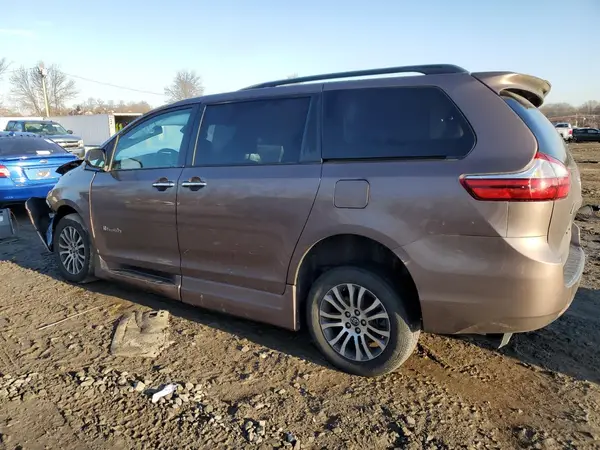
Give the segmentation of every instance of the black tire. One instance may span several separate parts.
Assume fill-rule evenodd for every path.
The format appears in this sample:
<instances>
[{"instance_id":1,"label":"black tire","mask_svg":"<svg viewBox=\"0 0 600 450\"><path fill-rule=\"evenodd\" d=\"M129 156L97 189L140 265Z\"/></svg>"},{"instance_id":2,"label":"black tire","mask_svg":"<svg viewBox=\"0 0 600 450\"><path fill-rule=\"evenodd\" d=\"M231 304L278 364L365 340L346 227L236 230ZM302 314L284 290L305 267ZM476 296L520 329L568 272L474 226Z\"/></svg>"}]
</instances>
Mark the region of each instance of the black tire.
<instances>
[{"instance_id":1,"label":"black tire","mask_svg":"<svg viewBox=\"0 0 600 450\"><path fill-rule=\"evenodd\" d=\"M315 344L331 364L346 372L361 376L370 377L382 375L393 371L403 364L413 352L417 344L420 333L420 319L409 317L405 304L406 296L398 292L389 281L382 276L373 271L357 267L348 266L331 269L320 276L314 283L307 298L306 305L307 323L312 338ZM389 339L387 345L379 355L370 360L360 361L353 360L343 356L330 345L321 327L319 310L327 293L336 286L348 283L354 284L365 288L377 297L385 309L389 318Z\"/></svg>"},{"instance_id":2,"label":"black tire","mask_svg":"<svg viewBox=\"0 0 600 450\"><path fill-rule=\"evenodd\" d=\"M95 252L90 236L85 226L81 217L77 214L73 213L62 217L56 226L53 237L53 252L60 272L63 278L69 282L81 284L87 283L95 280L94 275L94 260L93 256ZM83 261L82 268L75 273L67 269L60 255L60 241L63 231L70 227L74 229L79 233L83 242Z\"/></svg>"}]
</instances>

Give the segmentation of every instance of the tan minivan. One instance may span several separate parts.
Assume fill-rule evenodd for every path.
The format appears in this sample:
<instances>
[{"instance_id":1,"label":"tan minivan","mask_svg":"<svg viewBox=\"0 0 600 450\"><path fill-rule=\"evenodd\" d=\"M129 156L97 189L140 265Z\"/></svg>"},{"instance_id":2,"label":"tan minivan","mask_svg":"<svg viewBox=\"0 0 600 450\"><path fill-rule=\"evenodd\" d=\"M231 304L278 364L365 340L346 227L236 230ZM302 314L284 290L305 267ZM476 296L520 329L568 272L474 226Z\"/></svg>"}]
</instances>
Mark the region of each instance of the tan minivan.
<instances>
[{"instance_id":1,"label":"tan minivan","mask_svg":"<svg viewBox=\"0 0 600 450\"><path fill-rule=\"evenodd\" d=\"M584 256L573 217L581 202L580 176L574 161L555 128L538 109L551 86L537 77L508 72L472 73L453 65L427 65L330 74L265 83L231 93L194 98L156 109L135 121L81 161L59 168L64 175L46 199L29 199L26 207L45 245L53 251L64 279L79 283L98 278L120 281L190 304L296 330L307 326L316 345L333 365L351 373L370 376L391 372L409 357L421 332L495 334L509 335L541 328L560 316L571 303L583 272Z\"/></svg>"}]
</instances>

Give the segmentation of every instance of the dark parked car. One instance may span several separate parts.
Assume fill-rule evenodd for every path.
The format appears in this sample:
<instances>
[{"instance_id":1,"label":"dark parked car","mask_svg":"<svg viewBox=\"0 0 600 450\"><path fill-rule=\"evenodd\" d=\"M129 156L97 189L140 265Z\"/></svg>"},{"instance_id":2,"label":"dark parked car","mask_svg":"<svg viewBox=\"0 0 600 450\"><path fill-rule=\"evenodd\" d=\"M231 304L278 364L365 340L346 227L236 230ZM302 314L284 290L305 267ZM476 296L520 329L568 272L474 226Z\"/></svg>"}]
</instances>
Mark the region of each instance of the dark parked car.
<instances>
[{"instance_id":1,"label":"dark parked car","mask_svg":"<svg viewBox=\"0 0 600 450\"><path fill-rule=\"evenodd\" d=\"M577 128L573 130L573 142L600 142L600 130L593 128Z\"/></svg>"},{"instance_id":2,"label":"dark parked car","mask_svg":"<svg viewBox=\"0 0 600 450\"><path fill-rule=\"evenodd\" d=\"M35 134L29 133L0 132L0 207L7 204L22 203L32 197L45 197L54 186L60 176L56 171L58 167L72 161L77 158L52 141Z\"/></svg>"},{"instance_id":3,"label":"dark parked car","mask_svg":"<svg viewBox=\"0 0 600 450\"><path fill-rule=\"evenodd\" d=\"M47 120L12 120L7 123L6 131L25 132L37 134L47 138L51 139L71 153L81 158L85 155L85 150L84 143L81 137L73 135L72 130L66 130L63 126L56 122Z\"/></svg>"},{"instance_id":4,"label":"dark parked car","mask_svg":"<svg viewBox=\"0 0 600 450\"><path fill-rule=\"evenodd\" d=\"M331 74L269 82L231 93L193 98L154 110L87 155L85 161L65 174L46 199L31 199L27 204L31 218L45 244L54 252L61 274L69 281L82 283L97 278L123 281L179 301L295 330L307 326L315 343L331 363L351 373L371 376L393 371L413 353L421 330L434 333L501 333L505 344L512 333L540 329L564 313L573 299L583 271L584 257L574 216L581 202L581 183L575 162L553 126L538 109L551 86L546 80L509 72L470 73L453 65L428 65ZM367 75L402 74L416 72L424 75L364 79Z\"/></svg>"}]
</instances>

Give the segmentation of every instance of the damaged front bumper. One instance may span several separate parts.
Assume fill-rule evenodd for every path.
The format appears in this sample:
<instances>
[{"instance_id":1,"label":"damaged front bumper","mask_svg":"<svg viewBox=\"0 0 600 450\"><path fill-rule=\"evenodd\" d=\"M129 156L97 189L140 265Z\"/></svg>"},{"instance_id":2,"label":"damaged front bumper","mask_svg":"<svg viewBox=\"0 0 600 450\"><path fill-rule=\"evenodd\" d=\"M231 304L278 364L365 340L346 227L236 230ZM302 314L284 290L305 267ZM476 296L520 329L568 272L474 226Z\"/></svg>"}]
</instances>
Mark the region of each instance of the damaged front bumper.
<instances>
[{"instance_id":1,"label":"damaged front bumper","mask_svg":"<svg viewBox=\"0 0 600 450\"><path fill-rule=\"evenodd\" d=\"M25 206L29 216L30 220L34 227L38 235L49 252L53 250L53 223L55 215L54 211L49 207L45 198L33 197L25 201Z\"/></svg>"}]
</instances>

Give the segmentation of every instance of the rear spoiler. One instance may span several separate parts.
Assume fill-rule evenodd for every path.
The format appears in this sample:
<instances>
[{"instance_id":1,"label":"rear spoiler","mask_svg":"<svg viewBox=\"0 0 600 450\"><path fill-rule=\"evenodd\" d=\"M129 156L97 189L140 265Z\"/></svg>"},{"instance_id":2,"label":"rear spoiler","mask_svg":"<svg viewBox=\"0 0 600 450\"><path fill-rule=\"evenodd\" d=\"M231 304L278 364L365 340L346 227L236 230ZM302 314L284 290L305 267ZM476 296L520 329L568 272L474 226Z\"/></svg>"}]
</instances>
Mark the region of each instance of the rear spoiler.
<instances>
[{"instance_id":1,"label":"rear spoiler","mask_svg":"<svg viewBox=\"0 0 600 450\"><path fill-rule=\"evenodd\" d=\"M510 92L522 96L535 106L540 107L543 103L545 98L551 89L551 84L547 81L534 76L510 72L480 72L476 73L471 73L471 75L486 85L495 92L500 95L504 92Z\"/></svg>"}]
</instances>

